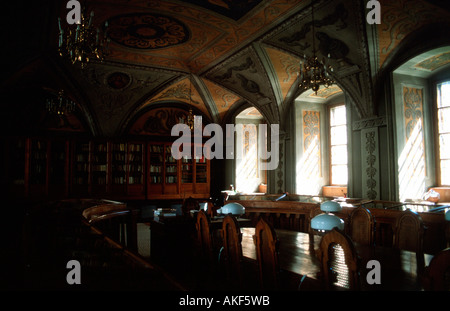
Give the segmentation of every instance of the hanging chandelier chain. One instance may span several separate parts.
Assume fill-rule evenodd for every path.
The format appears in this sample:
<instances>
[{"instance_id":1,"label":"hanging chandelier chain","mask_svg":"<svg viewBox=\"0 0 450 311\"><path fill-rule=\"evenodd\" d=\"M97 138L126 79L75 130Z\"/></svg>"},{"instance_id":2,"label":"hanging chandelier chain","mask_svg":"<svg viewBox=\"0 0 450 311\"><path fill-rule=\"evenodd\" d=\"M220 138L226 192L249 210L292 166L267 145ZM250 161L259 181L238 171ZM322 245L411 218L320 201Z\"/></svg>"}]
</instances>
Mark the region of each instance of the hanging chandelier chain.
<instances>
[{"instance_id":1,"label":"hanging chandelier chain","mask_svg":"<svg viewBox=\"0 0 450 311\"><path fill-rule=\"evenodd\" d=\"M309 57L304 56L303 60L300 61L299 80L299 88L303 90L312 89L316 94L322 84L327 88L334 83L334 82L329 75L328 71L332 71L333 69L330 65L326 65L323 61L319 61L316 53L315 34L314 4L311 0L312 32L312 43L313 57L307 58Z\"/></svg>"},{"instance_id":2,"label":"hanging chandelier chain","mask_svg":"<svg viewBox=\"0 0 450 311\"><path fill-rule=\"evenodd\" d=\"M316 57L315 40L315 27L314 10L314 5L313 1L315 0L312 0L311 14L312 16L312 31L313 49L313 55L314 59Z\"/></svg>"}]
</instances>

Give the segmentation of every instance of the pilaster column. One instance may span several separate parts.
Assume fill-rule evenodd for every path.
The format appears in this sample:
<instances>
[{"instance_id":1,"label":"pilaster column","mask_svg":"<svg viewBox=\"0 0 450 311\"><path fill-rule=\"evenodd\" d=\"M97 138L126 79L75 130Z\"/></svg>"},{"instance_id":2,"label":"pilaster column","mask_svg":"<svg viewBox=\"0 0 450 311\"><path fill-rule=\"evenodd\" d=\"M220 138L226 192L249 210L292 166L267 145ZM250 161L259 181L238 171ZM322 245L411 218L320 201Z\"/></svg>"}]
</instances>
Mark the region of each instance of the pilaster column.
<instances>
[{"instance_id":1,"label":"pilaster column","mask_svg":"<svg viewBox=\"0 0 450 311\"><path fill-rule=\"evenodd\" d=\"M377 118L366 119L354 122L353 121L352 128L353 131L360 131L361 143L361 167L360 176L362 184L362 197L370 200L380 199L380 150L379 127L386 126L386 117L375 117ZM352 173L358 174L357 170ZM354 178L357 180L360 178Z\"/></svg>"}]
</instances>

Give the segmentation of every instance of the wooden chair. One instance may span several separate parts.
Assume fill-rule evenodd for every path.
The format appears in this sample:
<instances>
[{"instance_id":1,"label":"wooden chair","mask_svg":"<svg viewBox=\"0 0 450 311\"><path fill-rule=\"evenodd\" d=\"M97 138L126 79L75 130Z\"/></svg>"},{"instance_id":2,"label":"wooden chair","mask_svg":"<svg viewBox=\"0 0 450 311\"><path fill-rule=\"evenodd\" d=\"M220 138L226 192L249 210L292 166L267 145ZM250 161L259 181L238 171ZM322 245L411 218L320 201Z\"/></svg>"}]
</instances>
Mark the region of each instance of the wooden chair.
<instances>
[{"instance_id":1,"label":"wooden chair","mask_svg":"<svg viewBox=\"0 0 450 311\"><path fill-rule=\"evenodd\" d=\"M320 276L323 282L324 289L328 290L335 289L339 289L360 290L359 275L359 261L357 255L356 250L350 237L340 230L335 228L323 236L319 245L319 249L317 251L317 256L321 264L321 269Z\"/></svg>"},{"instance_id":2,"label":"wooden chair","mask_svg":"<svg viewBox=\"0 0 450 311\"><path fill-rule=\"evenodd\" d=\"M404 250L412 251L418 254L423 254L423 243L424 227L422 219L418 214L408 209L409 210L404 211L397 220L395 229L394 238L394 247Z\"/></svg>"},{"instance_id":3,"label":"wooden chair","mask_svg":"<svg viewBox=\"0 0 450 311\"><path fill-rule=\"evenodd\" d=\"M424 275L422 281L425 291L446 291L450 290L450 247L437 253L432 259L429 265L425 268Z\"/></svg>"},{"instance_id":4,"label":"wooden chair","mask_svg":"<svg viewBox=\"0 0 450 311\"><path fill-rule=\"evenodd\" d=\"M182 207L182 211L183 215L187 217L190 216L190 211L193 210L199 210L200 208L200 206L197 200L191 197L187 198L189 199L184 200Z\"/></svg>"},{"instance_id":5,"label":"wooden chair","mask_svg":"<svg viewBox=\"0 0 450 311\"><path fill-rule=\"evenodd\" d=\"M352 211L349 218L349 222L347 227L349 232L348 233L353 241L362 245L373 245L374 237L374 229L375 225L374 220L372 215L368 209L363 207L358 207Z\"/></svg>"},{"instance_id":6,"label":"wooden chair","mask_svg":"<svg viewBox=\"0 0 450 311\"><path fill-rule=\"evenodd\" d=\"M243 279L242 274L242 257L243 259L241 242L242 240L242 236L238 222L235 217L231 215L227 215L224 219L222 224L223 246L222 254L226 272L227 279L229 284L233 286L241 287Z\"/></svg>"},{"instance_id":7,"label":"wooden chair","mask_svg":"<svg viewBox=\"0 0 450 311\"><path fill-rule=\"evenodd\" d=\"M278 259L278 249L279 245L274 228L270 225L262 218L260 218L256 225L255 230L254 240L256 247L256 252L258 264L260 285L262 289L279 289L279 273L280 271Z\"/></svg>"},{"instance_id":8,"label":"wooden chair","mask_svg":"<svg viewBox=\"0 0 450 311\"><path fill-rule=\"evenodd\" d=\"M311 220L316 216L323 213L321 210L319 205L311 209L309 215L308 231L309 235L310 245L314 246L314 232L312 228L311 227Z\"/></svg>"},{"instance_id":9,"label":"wooden chair","mask_svg":"<svg viewBox=\"0 0 450 311\"><path fill-rule=\"evenodd\" d=\"M213 255L213 250L212 239L210 229L210 222L207 217L204 211L202 210L197 214L196 225L197 237L197 241L200 253L202 257L212 263Z\"/></svg>"}]
</instances>

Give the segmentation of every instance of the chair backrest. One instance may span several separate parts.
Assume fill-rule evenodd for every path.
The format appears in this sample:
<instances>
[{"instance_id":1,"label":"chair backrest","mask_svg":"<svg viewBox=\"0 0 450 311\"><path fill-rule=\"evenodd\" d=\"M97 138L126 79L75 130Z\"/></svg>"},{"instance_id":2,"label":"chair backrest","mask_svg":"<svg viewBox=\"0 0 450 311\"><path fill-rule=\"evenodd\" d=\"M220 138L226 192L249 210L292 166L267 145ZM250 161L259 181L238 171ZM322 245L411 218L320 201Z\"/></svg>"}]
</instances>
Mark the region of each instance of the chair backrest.
<instances>
[{"instance_id":1,"label":"chair backrest","mask_svg":"<svg viewBox=\"0 0 450 311\"><path fill-rule=\"evenodd\" d=\"M359 263L356 250L350 237L340 230L335 228L324 235L321 240L317 254L319 260L321 264L321 276L323 283L325 289L329 290L335 288L340 288L352 290L358 290L360 289L358 268L359 270Z\"/></svg>"},{"instance_id":2,"label":"chair backrest","mask_svg":"<svg viewBox=\"0 0 450 311\"><path fill-rule=\"evenodd\" d=\"M374 220L372 215L368 209L363 207L358 207L351 212L349 219L348 232L353 242L358 243L362 245L372 245L374 240Z\"/></svg>"},{"instance_id":3,"label":"chair backrest","mask_svg":"<svg viewBox=\"0 0 450 311\"><path fill-rule=\"evenodd\" d=\"M260 284L263 289L275 289L279 288L279 273L278 250L278 242L274 228L262 218L260 218L255 227L254 241L256 246L256 250L258 263Z\"/></svg>"},{"instance_id":4,"label":"chair backrest","mask_svg":"<svg viewBox=\"0 0 450 311\"><path fill-rule=\"evenodd\" d=\"M227 274L227 278L232 281L233 284L240 285L242 284L242 257L243 259L241 242L242 240L242 235L238 222L235 217L231 215L224 216L222 227L223 241L223 252L225 265Z\"/></svg>"},{"instance_id":5,"label":"chair backrest","mask_svg":"<svg viewBox=\"0 0 450 311\"><path fill-rule=\"evenodd\" d=\"M423 252L423 241L424 227L422 219L418 214L408 209L401 214L397 220L396 225L394 237L394 247L399 249L411 251L415 252L419 254Z\"/></svg>"},{"instance_id":6,"label":"chair backrest","mask_svg":"<svg viewBox=\"0 0 450 311\"><path fill-rule=\"evenodd\" d=\"M200 249L201 255L210 261L212 258L212 239L210 229L210 223L204 211L202 210L197 213L196 225L197 235L197 242Z\"/></svg>"},{"instance_id":7,"label":"chair backrest","mask_svg":"<svg viewBox=\"0 0 450 311\"><path fill-rule=\"evenodd\" d=\"M424 275L422 281L425 290L430 291L450 291L450 247L435 254L430 263L425 269Z\"/></svg>"},{"instance_id":8,"label":"chair backrest","mask_svg":"<svg viewBox=\"0 0 450 311\"><path fill-rule=\"evenodd\" d=\"M199 210L200 208L199 202L195 199L191 197L187 198L189 199L184 200L182 207L182 209L183 215L188 216L189 216L191 210Z\"/></svg>"},{"instance_id":9,"label":"chair backrest","mask_svg":"<svg viewBox=\"0 0 450 311\"><path fill-rule=\"evenodd\" d=\"M314 232L312 228L311 227L311 220L316 216L323 213L324 212L320 209L320 205L317 205L310 210L309 216L308 227L308 231L310 243L312 246L314 243Z\"/></svg>"},{"instance_id":10,"label":"chair backrest","mask_svg":"<svg viewBox=\"0 0 450 311\"><path fill-rule=\"evenodd\" d=\"M320 214L324 212L321 210L319 205L318 205L314 207L310 210L309 217L309 224L311 221L311 219Z\"/></svg>"}]
</instances>

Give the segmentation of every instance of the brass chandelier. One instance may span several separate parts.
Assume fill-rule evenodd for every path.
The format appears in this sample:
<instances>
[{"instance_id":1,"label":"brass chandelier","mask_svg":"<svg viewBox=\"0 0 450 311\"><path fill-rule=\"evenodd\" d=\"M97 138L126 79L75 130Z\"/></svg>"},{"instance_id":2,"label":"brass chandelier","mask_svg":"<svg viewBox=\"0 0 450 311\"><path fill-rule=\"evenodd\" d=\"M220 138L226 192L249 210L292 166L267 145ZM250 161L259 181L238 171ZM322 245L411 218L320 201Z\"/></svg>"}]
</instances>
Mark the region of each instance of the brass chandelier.
<instances>
[{"instance_id":1,"label":"brass chandelier","mask_svg":"<svg viewBox=\"0 0 450 311\"><path fill-rule=\"evenodd\" d=\"M328 73L333 71L332 66L327 64L325 60L319 61L316 54L315 37L314 5L312 0L311 6L312 16L312 35L313 39L312 43L313 52L313 56L308 58L305 54L300 61L300 69L298 74L299 80L299 88L305 90L309 89L311 88L316 94L322 84L327 88L333 84L334 82ZM328 55L329 60L330 55Z\"/></svg>"},{"instance_id":2,"label":"brass chandelier","mask_svg":"<svg viewBox=\"0 0 450 311\"><path fill-rule=\"evenodd\" d=\"M189 108L189 112L187 118L187 125L189 126L190 130L193 130L194 128L194 116L192 110L192 108Z\"/></svg>"},{"instance_id":3,"label":"brass chandelier","mask_svg":"<svg viewBox=\"0 0 450 311\"><path fill-rule=\"evenodd\" d=\"M46 107L48 112L52 114L56 114L61 116L67 114L72 113L75 109L76 104L70 99L66 97L64 91L60 89L57 96L53 94L46 99Z\"/></svg>"},{"instance_id":4,"label":"brass chandelier","mask_svg":"<svg viewBox=\"0 0 450 311\"><path fill-rule=\"evenodd\" d=\"M65 32L61 24L61 19L58 17L59 35L59 48L58 50L61 57L67 57L73 65L78 61L83 69L92 59L96 59L102 62L108 53L109 43L110 40L107 36L108 23L107 20L101 28L93 26L94 11L91 12L88 19L83 9L79 22L76 25L75 29L69 27Z\"/></svg>"},{"instance_id":5,"label":"brass chandelier","mask_svg":"<svg viewBox=\"0 0 450 311\"><path fill-rule=\"evenodd\" d=\"M179 122L188 126L191 131L194 129L195 121L195 116L191 107L190 106L187 117L185 121L184 117L179 118ZM190 75L189 80L189 96L188 94L189 100L189 106L193 105L192 104L192 75Z\"/></svg>"}]
</instances>

